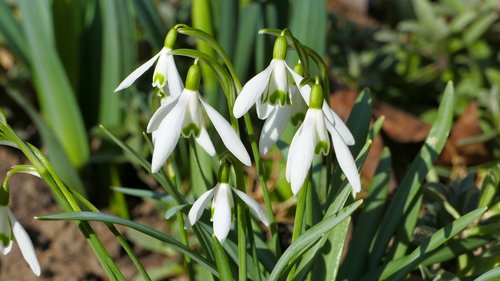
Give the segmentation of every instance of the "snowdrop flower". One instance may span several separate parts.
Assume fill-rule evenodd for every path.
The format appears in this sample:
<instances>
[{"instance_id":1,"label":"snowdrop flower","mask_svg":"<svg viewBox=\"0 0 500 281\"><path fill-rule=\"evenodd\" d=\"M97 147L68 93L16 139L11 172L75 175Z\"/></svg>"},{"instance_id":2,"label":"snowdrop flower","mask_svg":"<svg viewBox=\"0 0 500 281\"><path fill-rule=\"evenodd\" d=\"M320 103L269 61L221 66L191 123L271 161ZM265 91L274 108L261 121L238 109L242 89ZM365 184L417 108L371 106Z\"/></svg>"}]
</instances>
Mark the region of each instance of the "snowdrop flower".
<instances>
[{"instance_id":1,"label":"snowdrop flower","mask_svg":"<svg viewBox=\"0 0 500 281\"><path fill-rule=\"evenodd\" d=\"M171 51L176 39L177 33L176 29L171 29L165 39L164 47L160 51L160 52L135 70L121 82L121 83L115 90L115 92L119 91L128 87L143 74L157 61L158 61L154 70L152 86L158 88L163 93L169 93L175 97L178 97L181 93L183 86L182 81L179 74Z\"/></svg>"},{"instance_id":2,"label":"snowdrop flower","mask_svg":"<svg viewBox=\"0 0 500 281\"><path fill-rule=\"evenodd\" d=\"M233 113L236 118L239 118L247 112L253 104L256 104L257 114L260 119L265 119L271 115L275 104L281 107L288 105L292 102L292 94L290 91L291 77L296 75L301 77L287 65L285 60L287 47L287 39L283 36L279 36L276 40L274 45L273 58L269 66L264 70L248 81L243 87L234 104ZM300 83L302 80L302 78L296 82Z\"/></svg>"},{"instance_id":3,"label":"snowdrop flower","mask_svg":"<svg viewBox=\"0 0 500 281\"><path fill-rule=\"evenodd\" d=\"M318 83L312 86L310 98L310 105L303 122L292 139L288 154L286 168L286 179L291 185L292 191L296 196L304 183L311 166L314 154L321 154L325 155L329 154L330 144L328 133L330 134L336 157L341 168L355 192L359 192L361 188L360 179L355 162L345 141L336 127L329 121L327 116L322 108L324 103L323 98L323 89Z\"/></svg>"},{"instance_id":4,"label":"snowdrop flower","mask_svg":"<svg viewBox=\"0 0 500 281\"><path fill-rule=\"evenodd\" d=\"M290 121L295 125L299 124L303 119L307 108L306 104L301 96L298 92L298 88L295 84L291 84L289 89L291 98L291 102L283 107L276 105L271 109L270 113L265 122L261 132L259 143L259 149L261 154L266 154L277 141L286 126ZM300 63L293 68L298 73L302 73L302 67Z\"/></svg>"},{"instance_id":5,"label":"snowdrop flower","mask_svg":"<svg viewBox=\"0 0 500 281\"><path fill-rule=\"evenodd\" d=\"M329 107L327 103L323 102L323 104L321 107L322 110L329 123L333 125L340 134L344 141L348 145L355 145L355 140L352 134L348 128L339 116L334 112L332 108ZM303 77L297 73L291 72L292 76L294 79L297 88L299 88L299 92L308 107L310 104L311 86L307 84L302 86L300 85L302 81Z\"/></svg>"},{"instance_id":6,"label":"snowdrop flower","mask_svg":"<svg viewBox=\"0 0 500 281\"><path fill-rule=\"evenodd\" d=\"M185 226L185 228L192 226L198 221L207 205L212 199L212 211L213 231L218 240L222 243L224 242L231 228L232 214L232 209L234 205L233 192L246 204L247 204L253 214L266 226L270 224L269 219L262 207L252 198L245 193L234 188L228 183L229 175L229 167L224 164L222 165L220 175L220 182L213 188L202 194L194 203L189 211L187 220Z\"/></svg>"},{"instance_id":7,"label":"snowdrop flower","mask_svg":"<svg viewBox=\"0 0 500 281\"><path fill-rule=\"evenodd\" d=\"M163 103L159 109L153 115L147 127L147 133L154 133L153 141L154 149L152 161L152 172L154 173L159 171L161 167L173 151L181 135L186 138L193 136L198 144L211 156L215 156L215 149L206 129L202 122L203 117L201 112L205 112L208 117L211 121L227 149L239 160L245 165L250 166L251 162L250 157L244 146L236 133L228 122L212 107L202 98L198 91L201 73L200 68L195 62L188 71L186 82L186 87L181 93L179 98L169 100Z\"/></svg>"},{"instance_id":8,"label":"snowdrop flower","mask_svg":"<svg viewBox=\"0 0 500 281\"><path fill-rule=\"evenodd\" d=\"M0 251L3 255L7 255L11 251L12 247L13 241L17 241L20 248L22 254L24 258L36 276L40 276L41 271L39 263L32 243L29 236L25 230L22 226L16 219L11 211L8 206L0 206Z\"/></svg>"}]
</instances>

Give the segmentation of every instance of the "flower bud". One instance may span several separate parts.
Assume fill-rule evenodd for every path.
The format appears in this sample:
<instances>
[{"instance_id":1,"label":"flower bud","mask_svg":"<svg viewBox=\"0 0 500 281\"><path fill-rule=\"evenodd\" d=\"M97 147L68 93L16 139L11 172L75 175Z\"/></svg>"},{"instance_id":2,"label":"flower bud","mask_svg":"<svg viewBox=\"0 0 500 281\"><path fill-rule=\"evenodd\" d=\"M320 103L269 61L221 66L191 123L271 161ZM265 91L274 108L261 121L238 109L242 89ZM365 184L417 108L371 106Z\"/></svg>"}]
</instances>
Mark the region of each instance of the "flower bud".
<instances>
[{"instance_id":1,"label":"flower bud","mask_svg":"<svg viewBox=\"0 0 500 281\"><path fill-rule=\"evenodd\" d=\"M285 60L287 51L287 40L284 36L280 36L275 40L273 54L273 59L284 60Z\"/></svg>"}]
</instances>

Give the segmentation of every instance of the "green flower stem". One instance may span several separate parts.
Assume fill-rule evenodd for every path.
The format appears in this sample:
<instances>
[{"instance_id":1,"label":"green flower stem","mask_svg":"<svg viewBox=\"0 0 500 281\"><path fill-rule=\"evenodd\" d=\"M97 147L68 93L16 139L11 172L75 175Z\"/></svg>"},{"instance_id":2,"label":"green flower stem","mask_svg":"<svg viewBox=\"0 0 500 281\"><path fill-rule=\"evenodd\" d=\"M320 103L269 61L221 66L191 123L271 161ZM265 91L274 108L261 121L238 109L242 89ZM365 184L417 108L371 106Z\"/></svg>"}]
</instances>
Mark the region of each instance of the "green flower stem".
<instances>
[{"instance_id":1,"label":"green flower stem","mask_svg":"<svg viewBox=\"0 0 500 281\"><path fill-rule=\"evenodd\" d=\"M238 268L239 276L238 280L247 280L247 247L246 249L247 240L246 236L247 224L246 218L249 216L245 206L241 200L236 200L238 201L237 208L237 219L238 241Z\"/></svg>"},{"instance_id":2,"label":"green flower stem","mask_svg":"<svg viewBox=\"0 0 500 281\"><path fill-rule=\"evenodd\" d=\"M185 225L183 215L181 212L177 212L176 216L177 216L178 221L179 225L179 230L181 238L182 243L188 248L189 248L189 242L186 231L185 232L184 225ZM191 259L185 255L183 255L184 261L186 265L186 266L190 280L194 280L195 274L193 265ZM174 170L170 161L167 161L167 174L170 181L175 185L176 189L178 189L176 176Z\"/></svg>"},{"instance_id":3,"label":"green flower stem","mask_svg":"<svg viewBox=\"0 0 500 281\"><path fill-rule=\"evenodd\" d=\"M252 255L252 259L254 266L254 273L255 271L254 280L257 281L261 281L261 270L259 261L256 247L255 245L254 234L250 227L249 229L248 227L249 234L248 232L248 238L251 249ZM251 220L250 216L246 216L247 221L247 225L251 225Z\"/></svg>"},{"instance_id":4,"label":"green flower stem","mask_svg":"<svg viewBox=\"0 0 500 281\"><path fill-rule=\"evenodd\" d=\"M181 242L189 248L189 242L188 238L187 233L184 228L184 223L185 225L184 218L182 212L177 212L176 216L179 224L179 230L181 238ZM188 272L189 278L190 281L194 281L195 279L195 273L193 263L190 257L184 255L184 261Z\"/></svg>"},{"instance_id":5,"label":"green flower stem","mask_svg":"<svg viewBox=\"0 0 500 281\"><path fill-rule=\"evenodd\" d=\"M277 227L274 217L271 200L269 194L266 181L264 178L264 170L261 158L260 157L259 151L253 130L253 127L251 123L250 117L248 114L244 114L244 119L247 131L251 144L252 152L257 166L259 182L261 186L263 194L264 201L266 208L267 213L270 220L270 229L272 237L272 249L276 256L281 256L281 250Z\"/></svg>"},{"instance_id":6,"label":"green flower stem","mask_svg":"<svg viewBox=\"0 0 500 281\"><path fill-rule=\"evenodd\" d=\"M277 229L273 214L271 201L267 187L267 184L263 176L263 165L262 165L256 140L253 133L253 129L249 115L245 113L244 117L245 125L250 139L253 155L256 162L259 178L262 189L267 212L270 220L270 229L272 234L273 248L274 253L278 256L281 254ZM232 63L226 53L213 37L203 31L181 24L176 26L178 32L206 42L213 48L222 59L228 70L238 94L241 92L242 86ZM235 95L227 94L227 100L229 109L232 110L235 102ZM231 123L233 127L239 133L237 121L231 113Z\"/></svg>"},{"instance_id":7,"label":"green flower stem","mask_svg":"<svg viewBox=\"0 0 500 281\"><path fill-rule=\"evenodd\" d=\"M292 235L292 243L297 240L301 233L302 233L305 216L306 209L313 209L307 208L306 203L310 187L309 184L311 176L309 173L309 176L303 185L298 195L296 209L294 224ZM293 266L288 276L287 280L293 280L295 274L296 266Z\"/></svg>"}]
</instances>

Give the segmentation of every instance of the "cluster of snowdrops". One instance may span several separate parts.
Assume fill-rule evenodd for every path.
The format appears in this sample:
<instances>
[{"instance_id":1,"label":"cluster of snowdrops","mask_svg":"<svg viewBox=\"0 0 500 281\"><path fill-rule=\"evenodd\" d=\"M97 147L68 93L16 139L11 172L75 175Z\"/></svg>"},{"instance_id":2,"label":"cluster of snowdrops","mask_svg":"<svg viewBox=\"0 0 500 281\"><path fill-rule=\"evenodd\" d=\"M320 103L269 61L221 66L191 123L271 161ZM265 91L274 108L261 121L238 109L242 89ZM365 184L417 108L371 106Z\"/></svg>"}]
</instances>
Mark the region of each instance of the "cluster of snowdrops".
<instances>
[{"instance_id":1,"label":"cluster of snowdrops","mask_svg":"<svg viewBox=\"0 0 500 281\"><path fill-rule=\"evenodd\" d=\"M252 213L266 226L270 225L272 210L265 210L243 190L235 188L230 176L238 173L234 170L241 165L252 166L252 160L241 139L237 119L242 117L249 118L248 111L255 105L257 118L265 121L259 137L257 154L266 154L277 141L289 122L299 126L290 144L286 161L286 179L290 184L293 193L296 197L309 178L314 155L328 155L333 149L340 167L355 193L361 190L360 180L357 168L348 146L353 145L355 141L350 131L339 117L330 107L325 99L328 95L325 77L311 76L301 62L309 59L310 54L313 60L319 57L310 50L301 53L304 47L286 29L282 31L267 29L260 32L276 36L272 59L267 67L248 81L242 88L236 75L231 75L231 84L227 87L239 93L235 99L230 94L226 93L232 121L228 121L204 99L199 89L202 73L199 65L204 63L215 69L208 58L192 56L194 61L188 70L186 78L182 79L176 67L174 46L178 35L178 25L169 31L165 39L164 47L153 57L135 70L116 88L115 93L130 86L149 69L155 65L152 80L152 87L161 94L161 104L153 114L147 126L147 132L152 135L153 151L151 166L151 173L158 173L169 160L181 136L185 138L193 138L197 144L211 156L217 155L221 158L218 176L218 185L203 193L192 205L187 215L185 228L195 225L211 201L213 228L213 234L223 244L231 230L234 195L240 198L249 208ZM13 241L17 241L25 259L35 274L40 276L40 267L32 244L25 230L16 220L8 206L9 190L5 183L0 193L0 251L5 255L10 251ZM217 152L207 128L207 120L211 123L228 152ZM288 65L286 59L289 48L297 51L299 59L293 68ZM230 62L224 61L232 74Z\"/></svg>"}]
</instances>

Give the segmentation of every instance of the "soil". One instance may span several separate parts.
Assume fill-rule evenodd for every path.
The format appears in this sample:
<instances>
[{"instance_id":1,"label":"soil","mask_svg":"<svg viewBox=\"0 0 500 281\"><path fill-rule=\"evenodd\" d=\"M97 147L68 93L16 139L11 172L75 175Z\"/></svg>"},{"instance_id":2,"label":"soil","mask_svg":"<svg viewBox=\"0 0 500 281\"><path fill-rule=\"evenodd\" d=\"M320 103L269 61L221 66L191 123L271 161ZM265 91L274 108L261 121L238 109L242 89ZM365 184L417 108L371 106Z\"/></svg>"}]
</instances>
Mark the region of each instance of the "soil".
<instances>
[{"instance_id":1,"label":"soil","mask_svg":"<svg viewBox=\"0 0 500 281\"><path fill-rule=\"evenodd\" d=\"M29 175L14 175L9 182L11 192L10 207L18 220L28 232L34 244L36 252L42 271L41 276L37 278L24 260L16 243L9 255L0 256L0 281L7 281L90 281L107 280L106 276L99 263L75 223L67 221L40 221L34 220L34 216L61 212L53 198L51 191L40 179ZM137 275L137 271L127 256L120 248L113 236L103 224L95 223L92 226L127 280L131 280ZM10 148L0 147L0 178L2 182L9 168L24 161L22 156ZM152 203L145 202L131 210L135 220L142 220L153 217L157 218L155 207ZM135 247L134 249L146 267L158 267L166 258ZM122 233L127 231L121 228Z\"/></svg>"}]
</instances>

